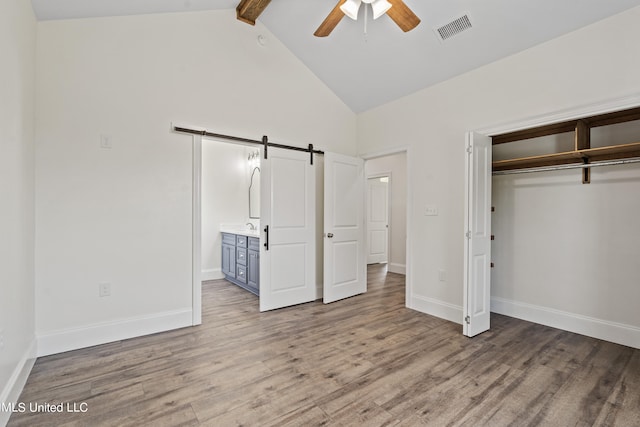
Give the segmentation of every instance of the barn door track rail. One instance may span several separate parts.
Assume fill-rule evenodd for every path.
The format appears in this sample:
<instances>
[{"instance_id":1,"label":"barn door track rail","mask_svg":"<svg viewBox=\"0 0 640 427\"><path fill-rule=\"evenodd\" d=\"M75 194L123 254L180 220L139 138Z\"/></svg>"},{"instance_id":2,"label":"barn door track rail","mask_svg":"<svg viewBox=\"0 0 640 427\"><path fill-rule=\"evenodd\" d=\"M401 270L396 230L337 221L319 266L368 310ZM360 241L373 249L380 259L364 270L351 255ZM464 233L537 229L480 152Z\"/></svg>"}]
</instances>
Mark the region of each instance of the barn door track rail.
<instances>
[{"instance_id":1,"label":"barn door track rail","mask_svg":"<svg viewBox=\"0 0 640 427\"><path fill-rule=\"evenodd\" d=\"M178 126L174 126L174 131L184 133L198 135L231 141L246 144L259 145L263 147L263 155L266 160L268 157L268 147L271 147L285 149L310 153L310 164L313 165L314 159L314 154L320 155L324 155L323 151L314 149L313 144L309 144L307 148L299 147L283 144L274 143L269 141L266 135L262 137L262 140L256 140L210 132L206 130L189 128Z\"/></svg>"}]
</instances>

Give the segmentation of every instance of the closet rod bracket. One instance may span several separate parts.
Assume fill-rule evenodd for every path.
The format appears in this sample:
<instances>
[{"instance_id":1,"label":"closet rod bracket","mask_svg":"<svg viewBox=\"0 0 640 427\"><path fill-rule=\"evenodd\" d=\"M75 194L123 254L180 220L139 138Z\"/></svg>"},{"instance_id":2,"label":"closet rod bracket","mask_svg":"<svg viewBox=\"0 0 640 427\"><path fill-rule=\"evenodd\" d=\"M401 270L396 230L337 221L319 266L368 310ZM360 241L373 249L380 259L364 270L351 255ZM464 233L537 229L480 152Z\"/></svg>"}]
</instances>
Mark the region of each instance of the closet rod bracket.
<instances>
[{"instance_id":1,"label":"closet rod bracket","mask_svg":"<svg viewBox=\"0 0 640 427\"><path fill-rule=\"evenodd\" d=\"M585 184L590 184L591 170L589 167L584 167L582 171L582 183ZM588 165L590 163L590 159L588 157L584 157L583 159L583 163L584 165Z\"/></svg>"}]
</instances>

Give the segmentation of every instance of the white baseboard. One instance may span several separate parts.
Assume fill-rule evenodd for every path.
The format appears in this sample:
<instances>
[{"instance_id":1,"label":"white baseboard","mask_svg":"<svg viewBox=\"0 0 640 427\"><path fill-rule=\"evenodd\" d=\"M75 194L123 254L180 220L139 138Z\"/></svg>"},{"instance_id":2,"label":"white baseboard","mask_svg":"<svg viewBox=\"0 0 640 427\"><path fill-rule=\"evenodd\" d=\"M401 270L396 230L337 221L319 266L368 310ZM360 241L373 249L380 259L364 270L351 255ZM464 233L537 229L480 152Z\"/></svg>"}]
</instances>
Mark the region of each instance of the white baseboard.
<instances>
[{"instance_id":1,"label":"white baseboard","mask_svg":"<svg viewBox=\"0 0 640 427\"><path fill-rule=\"evenodd\" d=\"M491 297L491 311L500 314L548 326L631 347L640 349L640 327L603 320L549 308L500 298Z\"/></svg>"},{"instance_id":2,"label":"white baseboard","mask_svg":"<svg viewBox=\"0 0 640 427\"><path fill-rule=\"evenodd\" d=\"M390 263L388 265L388 272L396 273L399 274L406 275L406 264Z\"/></svg>"},{"instance_id":3,"label":"white baseboard","mask_svg":"<svg viewBox=\"0 0 640 427\"><path fill-rule=\"evenodd\" d=\"M202 270L201 273L201 280L204 281L223 279L225 277L222 273L220 268L216 268L218 269L212 269Z\"/></svg>"},{"instance_id":4,"label":"white baseboard","mask_svg":"<svg viewBox=\"0 0 640 427\"><path fill-rule=\"evenodd\" d=\"M150 334L186 327L193 325L192 308L172 311L151 315L118 320L89 325L83 327L52 331L37 334L38 348L38 357L74 350Z\"/></svg>"},{"instance_id":5,"label":"white baseboard","mask_svg":"<svg viewBox=\"0 0 640 427\"><path fill-rule=\"evenodd\" d=\"M17 403L21 393L25 385L29 375L35 363L37 351L36 348L36 341L35 337L19 362L16 366L10 378L0 394L0 402L5 404L13 403ZM0 410L0 426L4 426L7 424L12 413L9 411L4 411Z\"/></svg>"},{"instance_id":6,"label":"white baseboard","mask_svg":"<svg viewBox=\"0 0 640 427\"><path fill-rule=\"evenodd\" d=\"M455 305L442 301L425 297L413 295L410 299L411 305L409 308L437 317L459 324L462 324L463 314L463 307Z\"/></svg>"}]
</instances>

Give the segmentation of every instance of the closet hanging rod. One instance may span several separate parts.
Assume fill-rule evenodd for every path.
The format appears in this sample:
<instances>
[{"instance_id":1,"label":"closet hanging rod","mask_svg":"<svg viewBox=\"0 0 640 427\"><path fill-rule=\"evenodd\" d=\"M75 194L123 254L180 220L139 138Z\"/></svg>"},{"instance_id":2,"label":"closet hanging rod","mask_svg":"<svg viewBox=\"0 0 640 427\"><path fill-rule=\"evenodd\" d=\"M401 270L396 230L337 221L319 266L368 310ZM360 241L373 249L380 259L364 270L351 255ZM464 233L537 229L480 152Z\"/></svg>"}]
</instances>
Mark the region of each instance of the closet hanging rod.
<instances>
[{"instance_id":1,"label":"closet hanging rod","mask_svg":"<svg viewBox=\"0 0 640 427\"><path fill-rule=\"evenodd\" d=\"M609 166L627 164L636 163L640 163L640 158L632 158L628 159L598 162L596 163L584 164L562 165L545 167L529 168L498 171L492 172L492 175L505 175L529 173L573 169L582 169L603 166Z\"/></svg>"},{"instance_id":2,"label":"closet hanging rod","mask_svg":"<svg viewBox=\"0 0 640 427\"><path fill-rule=\"evenodd\" d=\"M178 126L174 126L174 131L184 133L193 134L239 142L259 145L264 146L265 142L262 140L256 140L233 136L214 133L204 130L186 128ZM323 151L310 148L305 148L275 143L267 142L266 145L270 147L279 148L324 155Z\"/></svg>"}]
</instances>

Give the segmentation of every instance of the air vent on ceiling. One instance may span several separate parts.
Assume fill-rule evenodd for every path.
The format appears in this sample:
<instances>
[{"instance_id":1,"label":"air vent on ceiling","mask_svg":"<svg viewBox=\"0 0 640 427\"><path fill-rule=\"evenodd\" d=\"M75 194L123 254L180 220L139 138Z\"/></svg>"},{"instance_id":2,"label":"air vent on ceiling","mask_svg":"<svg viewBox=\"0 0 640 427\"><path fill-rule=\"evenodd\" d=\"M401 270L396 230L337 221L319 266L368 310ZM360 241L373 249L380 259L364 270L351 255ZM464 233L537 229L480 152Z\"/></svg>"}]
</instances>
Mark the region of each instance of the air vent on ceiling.
<instances>
[{"instance_id":1,"label":"air vent on ceiling","mask_svg":"<svg viewBox=\"0 0 640 427\"><path fill-rule=\"evenodd\" d=\"M464 16L460 17L449 23L436 29L436 31L442 41L446 40L468 29L472 28L468 15L465 14Z\"/></svg>"}]
</instances>

